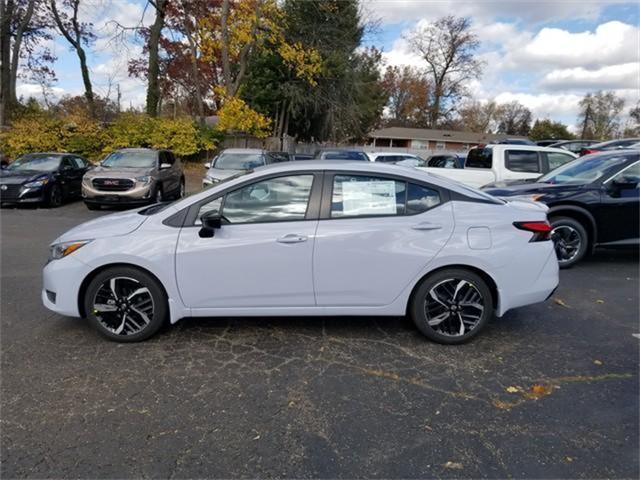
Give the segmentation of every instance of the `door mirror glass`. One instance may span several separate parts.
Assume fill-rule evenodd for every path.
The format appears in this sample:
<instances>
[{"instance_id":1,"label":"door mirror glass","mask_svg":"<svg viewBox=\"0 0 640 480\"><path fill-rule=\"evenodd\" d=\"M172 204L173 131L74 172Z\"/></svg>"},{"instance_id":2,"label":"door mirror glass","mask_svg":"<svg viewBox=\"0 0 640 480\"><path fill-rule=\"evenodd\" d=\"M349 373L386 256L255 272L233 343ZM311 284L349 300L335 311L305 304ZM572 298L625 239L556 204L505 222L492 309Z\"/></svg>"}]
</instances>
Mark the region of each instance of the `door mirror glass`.
<instances>
[{"instance_id":1,"label":"door mirror glass","mask_svg":"<svg viewBox=\"0 0 640 480\"><path fill-rule=\"evenodd\" d=\"M208 170L211 168L211 162L206 162L208 163L204 163L204 167L207 171Z\"/></svg>"}]
</instances>

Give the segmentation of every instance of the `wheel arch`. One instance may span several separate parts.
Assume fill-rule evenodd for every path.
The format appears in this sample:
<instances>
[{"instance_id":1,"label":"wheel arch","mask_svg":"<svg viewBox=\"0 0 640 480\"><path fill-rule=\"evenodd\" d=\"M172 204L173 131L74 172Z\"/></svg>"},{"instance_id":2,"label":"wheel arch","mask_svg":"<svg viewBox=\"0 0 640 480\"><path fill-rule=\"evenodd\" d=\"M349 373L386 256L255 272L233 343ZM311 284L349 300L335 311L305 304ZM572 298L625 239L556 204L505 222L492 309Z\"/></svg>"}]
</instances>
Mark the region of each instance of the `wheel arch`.
<instances>
[{"instance_id":1,"label":"wheel arch","mask_svg":"<svg viewBox=\"0 0 640 480\"><path fill-rule=\"evenodd\" d=\"M597 243L597 230L595 218L593 216L590 212L582 207L575 205L557 205L549 209L548 216L550 218L564 216L569 217L583 224L587 232L589 245L592 249Z\"/></svg>"},{"instance_id":2,"label":"wheel arch","mask_svg":"<svg viewBox=\"0 0 640 480\"><path fill-rule=\"evenodd\" d=\"M118 262L116 263L110 263L102 265L89 272L83 280L79 288L77 300L78 311L83 319L86 317L86 313L83 299L90 282L100 273L110 268L119 267L133 268L141 271L149 275L157 281L168 300L169 298L166 288L158 276L148 269L136 264L124 262Z\"/></svg>"},{"instance_id":3,"label":"wheel arch","mask_svg":"<svg viewBox=\"0 0 640 480\"><path fill-rule=\"evenodd\" d=\"M409 315L409 310L415 294L422 282L432 275L444 270L451 269L458 269L467 270L478 275L486 282L491 294L494 307L494 310L499 310L499 303L500 299L497 284L493 277L483 270L475 266L455 263L453 264L443 265L424 274L415 284L408 298L405 310L406 314Z\"/></svg>"}]
</instances>

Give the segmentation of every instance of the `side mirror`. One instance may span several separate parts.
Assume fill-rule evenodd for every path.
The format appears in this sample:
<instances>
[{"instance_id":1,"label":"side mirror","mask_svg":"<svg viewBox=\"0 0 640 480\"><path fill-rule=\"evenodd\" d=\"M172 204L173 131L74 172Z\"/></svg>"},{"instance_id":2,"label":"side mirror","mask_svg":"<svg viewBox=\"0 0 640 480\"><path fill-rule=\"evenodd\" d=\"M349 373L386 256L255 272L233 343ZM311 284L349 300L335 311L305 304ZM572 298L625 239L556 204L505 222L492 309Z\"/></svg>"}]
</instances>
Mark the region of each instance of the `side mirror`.
<instances>
[{"instance_id":1,"label":"side mirror","mask_svg":"<svg viewBox=\"0 0 640 480\"><path fill-rule=\"evenodd\" d=\"M207 171L208 170L211 168L211 162L206 162L208 163L204 163L204 167Z\"/></svg>"},{"instance_id":2,"label":"side mirror","mask_svg":"<svg viewBox=\"0 0 640 480\"><path fill-rule=\"evenodd\" d=\"M199 232L199 236L202 238L210 238L214 237L216 229L220 229L222 225L222 219L221 215L217 212L210 212L212 213L204 214L201 218L202 226Z\"/></svg>"},{"instance_id":3,"label":"side mirror","mask_svg":"<svg viewBox=\"0 0 640 480\"><path fill-rule=\"evenodd\" d=\"M172 166L171 164L167 163L162 163L160 166L160 170L170 169Z\"/></svg>"},{"instance_id":4,"label":"side mirror","mask_svg":"<svg viewBox=\"0 0 640 480\"><path fill-rule=\"evenodd\" d=\"M1 160L3 161L0 161L0 169L4 169L8 167L9 163L9 162L5 160Z\"/></svg>"},{"instance_id":5,"label":"side mirror","mask_svg":"<svg viewBox=\"0 0 640 480\"><path fill-rule=\"evenodd\" d=\"M636 189L638 186L638 180L626 177L621 178L613 181L612 183L612 187L617 190L623 190Z\"/></svg>"}]
</instances>

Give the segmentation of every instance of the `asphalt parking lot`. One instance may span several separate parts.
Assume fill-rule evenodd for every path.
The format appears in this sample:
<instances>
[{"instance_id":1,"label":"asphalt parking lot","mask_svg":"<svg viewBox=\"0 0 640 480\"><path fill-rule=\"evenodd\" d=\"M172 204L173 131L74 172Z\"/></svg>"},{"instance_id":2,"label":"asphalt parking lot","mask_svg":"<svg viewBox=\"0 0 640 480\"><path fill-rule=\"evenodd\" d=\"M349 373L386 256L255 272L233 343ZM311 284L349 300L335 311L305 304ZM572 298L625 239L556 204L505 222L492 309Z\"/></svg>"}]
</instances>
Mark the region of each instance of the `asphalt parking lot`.
<instances>
[{"instance_id":1,"label":"asphalt parking lot","mask_svg":"<svg viewBox=\"0 0 640 480\"><path fill-rule=\"evenodd\" d=\"M80 319L64 318L47 311L40 303L41 269L47 257L47 245L64 230L104 212L90 212L77 201L58 209L4 209L0 212L1 284L1 478L251 477L372 477L417 478L422 477L639 478L639 369L639 300L638 255L630 252L601 252L561 275L561 286L549 302L513 311L496 320L472 343L454 348L429 343L406 318L362 318L186 319L145 343L125 345L104 341Z\"/></svg>"}]
</instances>

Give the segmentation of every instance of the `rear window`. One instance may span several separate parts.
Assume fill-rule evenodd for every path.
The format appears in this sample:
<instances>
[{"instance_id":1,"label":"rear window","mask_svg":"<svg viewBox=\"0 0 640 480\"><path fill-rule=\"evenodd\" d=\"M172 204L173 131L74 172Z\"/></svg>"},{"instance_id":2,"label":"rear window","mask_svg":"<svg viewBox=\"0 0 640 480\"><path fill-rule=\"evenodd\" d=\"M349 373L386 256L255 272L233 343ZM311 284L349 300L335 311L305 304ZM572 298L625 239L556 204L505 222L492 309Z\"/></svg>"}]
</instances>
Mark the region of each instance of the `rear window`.
<instances>
[{"instance_id":1,"label":"rear window","mask_svg":"<svg viewBox=\"0 0 640 480\"><path fill-rule=\"evenodd\" d=\"M514 172L522 172L537 173L541 172L538 153L536 151L518 150L508 150L505 152L506 158L506 168Z\"/></svg>"},{"instance_id":2,"label":"rear window","mask_svg":"<svg viewBox=\"0 0 640 480\"><path fill-rule=\"evenodd\" d=\"M368 161L368 157L365 153L356 151L332 151L326 152L321 157L326 160L349 160L364 161Z\"/></svg>"},{"instance_id":3,"label":"rear window","mask_svg":"<svg viewBox=\"0 0 640 480\"><path fill-rule=\"evenodd\" d=\"M492 158L493 150L490 148L474 148L469 151L466 162L466 168L481 168L488 169L492 168Z\"/></svg>"}]
</instances>

